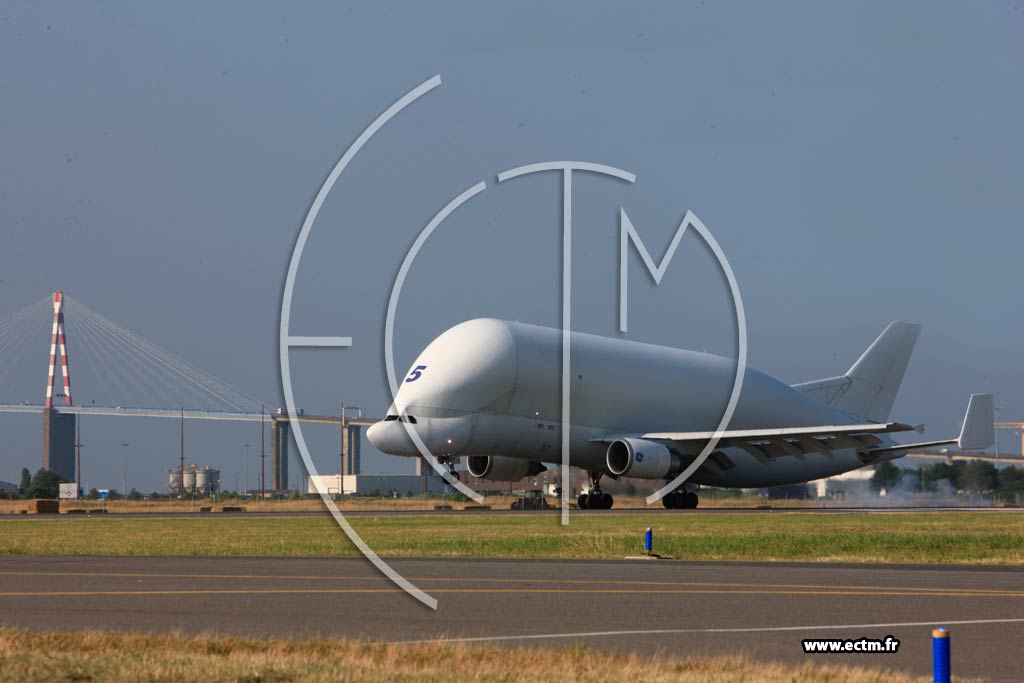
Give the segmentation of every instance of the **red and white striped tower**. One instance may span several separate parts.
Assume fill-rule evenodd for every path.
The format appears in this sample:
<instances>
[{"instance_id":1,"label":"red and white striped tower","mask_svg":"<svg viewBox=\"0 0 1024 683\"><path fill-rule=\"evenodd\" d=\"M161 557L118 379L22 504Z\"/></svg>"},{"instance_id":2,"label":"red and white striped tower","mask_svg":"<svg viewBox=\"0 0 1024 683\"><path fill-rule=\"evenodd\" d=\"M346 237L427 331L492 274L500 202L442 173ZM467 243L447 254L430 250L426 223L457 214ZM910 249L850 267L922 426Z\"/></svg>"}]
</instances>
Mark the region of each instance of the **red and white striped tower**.
<instances>
[{"instance_id":1,"label":"red and white striped tower","mask_svg":"<svg viewBox=\"0 0 1024 683\"><path fill-rule=\"evenodd\" d=\"M55 377L56 354L59 343L64 390L65 402L68 407L72 405L68 359L64 326L63 299L63 291L55 291L53 299L54 316L48 379L46 393L46 409L52 408L52 395Z\"/></svg>"}]
</instances>

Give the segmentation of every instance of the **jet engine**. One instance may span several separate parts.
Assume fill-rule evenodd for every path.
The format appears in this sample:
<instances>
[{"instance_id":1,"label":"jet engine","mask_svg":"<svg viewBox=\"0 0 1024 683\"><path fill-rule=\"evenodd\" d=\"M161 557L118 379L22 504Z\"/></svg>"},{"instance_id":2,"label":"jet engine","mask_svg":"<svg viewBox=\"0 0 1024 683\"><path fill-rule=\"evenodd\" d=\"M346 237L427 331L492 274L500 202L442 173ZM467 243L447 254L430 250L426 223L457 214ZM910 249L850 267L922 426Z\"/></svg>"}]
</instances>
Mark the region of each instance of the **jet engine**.
<instances>
[{"instance_id":1,"label":"jet engine","mask_svg":"<svg viewBox=\"0 0 1024 683\"><path fill-rule=\"evenodd\" d=\"M525 477L536 475L548 469L539 462L523 459L504 456L481 456L477 455L467 457L467 468L470 474L474 477L498 481L517 481Z\"/></svg>"},{"instance_id":2,"label":"jet engine","mask_svg":"<svg viewBox=\"0 0 1024 683\"><path fill-rule=\"evenodd\" d=\"M606 466L613 475L649 479L659 479L673 475L682 470L682 462L679 456L672 454L664 444L646 440L631 438L623 438L611 442L606 451Z\"/></svg>"}]
</instances>

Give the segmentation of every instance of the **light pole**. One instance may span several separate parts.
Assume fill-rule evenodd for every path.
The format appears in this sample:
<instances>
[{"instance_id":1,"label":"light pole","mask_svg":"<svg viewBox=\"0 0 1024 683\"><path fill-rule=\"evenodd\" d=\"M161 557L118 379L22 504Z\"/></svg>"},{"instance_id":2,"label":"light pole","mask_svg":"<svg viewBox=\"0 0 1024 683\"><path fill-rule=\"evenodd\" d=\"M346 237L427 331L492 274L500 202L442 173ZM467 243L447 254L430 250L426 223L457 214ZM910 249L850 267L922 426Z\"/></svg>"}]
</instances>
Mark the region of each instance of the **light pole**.
<instances>
[{"instance_id":1,"label":"light pole","mask_svg":"<svg viewBox=\"0 0 1024 683\"><path fill-rule=\"evenodd\" d=\"M994 428L993 432L994 436L995 460L995 465L998 476L999 462L999 443L998 436L999 430ZM999 423L999 417L1000 406L994 406L995 422Z\"/></svg>"},{"instance_id":2,"label":"light pole","mask_svg":"<svg viewBox=\"0 0 1024 683\"><path fill-rule=\"evenodd\" d=\"M247 468L248 456L247 458L248 449L252 446L246 442L243 447L243 477L244 485L243 496L247 493L248 489Z\"/></svg>"},{"instance_id":3,"label":"light pole","mask_svg":"<svg viewBox=\"0 0 1024 683\"><path fill-rule=\"evenodd\" d=\"M123 451L123 500L127 501L128 492L127 485L127 449L131 442L124 442L121 444Z\"/></svg>"}]
</instances>

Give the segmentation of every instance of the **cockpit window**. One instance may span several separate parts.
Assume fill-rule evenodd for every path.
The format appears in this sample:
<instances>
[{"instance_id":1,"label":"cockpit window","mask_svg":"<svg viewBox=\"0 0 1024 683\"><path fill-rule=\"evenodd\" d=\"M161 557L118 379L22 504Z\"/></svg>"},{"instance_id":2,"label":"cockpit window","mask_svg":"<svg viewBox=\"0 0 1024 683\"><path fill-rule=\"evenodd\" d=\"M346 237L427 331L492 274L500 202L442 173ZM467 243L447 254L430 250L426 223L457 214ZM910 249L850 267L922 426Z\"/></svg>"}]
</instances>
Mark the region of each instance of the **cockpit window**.
<instances>
[{"instance_id":1,"label":"cockpit window","mask_svg":"<svg viewBox=\"0 0 1024 683\"><path fill-rule=\"evenodd\" d=\"M407 422L413 424L417 424L417 419L411 415L406 415L403 420L397 415L389 415L385 417L384 421L394 421L398 420L403 422Z\"/></svg>"},{"instance_id":2,"label":"cockpit window","mask_svg":"<svg viewBox=\"0 0 1024 683\"><path fill-rule=\"evenodd\" d=\"M385 417L384 421L394 421L398 419L398 415L389 415Z\"/></svg>"}]
</instances>

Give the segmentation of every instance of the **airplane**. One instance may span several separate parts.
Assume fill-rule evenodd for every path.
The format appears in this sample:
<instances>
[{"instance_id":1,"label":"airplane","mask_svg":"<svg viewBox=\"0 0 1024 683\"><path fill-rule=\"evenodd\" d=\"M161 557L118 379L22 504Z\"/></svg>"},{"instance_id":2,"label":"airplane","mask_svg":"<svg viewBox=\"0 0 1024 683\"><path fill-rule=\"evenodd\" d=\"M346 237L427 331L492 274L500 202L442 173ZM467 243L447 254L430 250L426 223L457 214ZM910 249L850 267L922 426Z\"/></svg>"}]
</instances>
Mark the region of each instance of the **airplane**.
<instances>
[{"instance_id":1,"label":"airplane","mask_svg":"<svg viewBox=\"0 0 1024 683\"><path fill-rule=\"evenodd\" d=\"M561 463L562 330L482 317L463 322L442 333L422 351L403 380L386 417L366 430L369 442L386 454L414 457L422 455L408 432L414 430L425 446L456 476L455 463L464 456L471 476L496 481L516 481ZM815 480L904 456L909 449L956 443L962 451L988 448L994 439L992 394L972 394L958 438L910 444L896 444L891 435L924 428L887 420L920 332L920 325L893 321L843 375L790 386L748 366L732 420L713 452L685 484L661 498L666 509L696 508L698 486L757 488ZM671 481L696 458L718 427L734 381L737 361L716 355L576 332L570 333L570 465L587 471L591 487L577 498L580 509L610 509L615 501L599 487L602 477Z\"/></svg>"}]
</instances>

